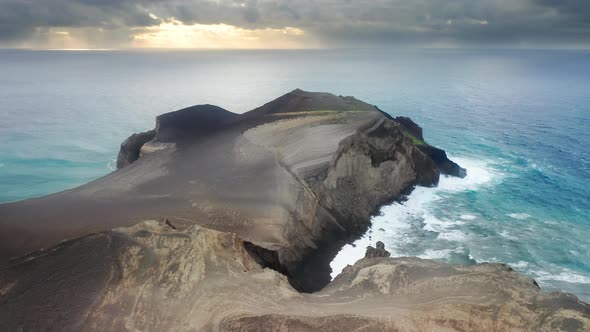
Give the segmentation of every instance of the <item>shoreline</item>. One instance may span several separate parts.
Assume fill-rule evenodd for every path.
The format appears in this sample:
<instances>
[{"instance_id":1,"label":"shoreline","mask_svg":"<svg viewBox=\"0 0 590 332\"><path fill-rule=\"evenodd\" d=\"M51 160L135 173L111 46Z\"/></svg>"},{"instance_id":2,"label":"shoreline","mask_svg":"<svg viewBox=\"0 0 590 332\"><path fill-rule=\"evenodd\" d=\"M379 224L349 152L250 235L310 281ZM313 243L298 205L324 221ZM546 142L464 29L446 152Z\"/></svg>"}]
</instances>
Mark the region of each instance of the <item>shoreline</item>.
<instances>
[{"instance_id":1,"label":"shoreline","mask_svg":"<svg viewBox=\"0 0 590 332\"><path fill-rule=\"evenodd\" d=\"M590 301L590 292L584 290L590 288L590 276L578 271L561 266L545 266L546 262L531 261L525 257L510 259L474 256L468 248L475 245L478 234L464 233L466 226L481 220L482 216L476 211L463 211L450 219L436 214L439 209L454 209L453 200L451 196L493 187L505 180L507 175L495 169L490 160L478 160L472 157L450 157L466 168L468 176L464 179L442 176L437 187L417 187L403 200L382 206L376 216L372 216L369 229L358 239L344 245L330 264L332 280L348 265L352 265L364 256L366 247L382 240L392 257L414 257L446 263L464 265L473 265L487 262L508 264L518 272L537 281L544 292L561 291L574 294L584 301ZM507 222L520 222L532 217L524 212L506 213ZM496 235L507 241L519 241L519 237L502 230ZM439 244L445 239L446 244ZM432 241L438 241L436 246Z\"/></svg>"},{"instance_id":2,"label":"shoreline","mask_svg":"<svg viewBox=\"0 0 590 332\"><path fill-rule=\"evenodd\" d=\"M429 214L427 210L428 205L433 203L440 199L439 193L453 193L470 190L474 190L478 187L486 184L497 178L484 163L468 158L452 156L451 158L467 169L467 175L464 179L442 175L436 187L429 187L417 186L401 201L392 202L381 207L376 215L371 217L370 226L362 236L351 244L346 244L332 261L330 266L333 268L332 279L347 265L352 264L364 256L365 247L374 244L377 240L385 243L387 249L392 253L392 257L405 257L396 244L401 243L403 235L407 232L411 232L412 225L399 219L407 218L406 215L412 215L427 221L422 229L447 236L452 234L444 234L440 231L445 231L444 222ZM452 251L448 250L444 252L426 252L421 255L413 255L411 256L426 259L442 259Z\"/></svg>"}]
</instances>

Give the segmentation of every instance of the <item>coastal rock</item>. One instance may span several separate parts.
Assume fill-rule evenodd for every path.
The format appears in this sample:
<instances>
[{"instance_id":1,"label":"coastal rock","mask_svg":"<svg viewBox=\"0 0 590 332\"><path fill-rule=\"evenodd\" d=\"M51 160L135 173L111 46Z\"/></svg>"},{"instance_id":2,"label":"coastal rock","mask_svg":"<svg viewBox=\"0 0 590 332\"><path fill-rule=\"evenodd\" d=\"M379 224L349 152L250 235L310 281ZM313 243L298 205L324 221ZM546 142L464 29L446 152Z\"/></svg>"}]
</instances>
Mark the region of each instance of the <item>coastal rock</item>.
<instances>
[{"instance_id":1,"label":"coastal rock","mask_svg":"<svg viewBox=\"0 0 590 332\"><path fill-rule=\"evenodd\" d=\"M419 140L424 141L423 132L422 128L418 125L412 120L408 117L399 116L394 118L395 121L405 128L408 132Z\"/></svg>"},{"instance_id":2,"label":"coastal rock","mask_svg":"<svg viewBox=\"0 0 590 332\"><path fill-rule=\"evenodd\" d=\"M271 254L231 233L219 232L188 223L164 221L149 220L128 228L120 228L65 242L54 247L13 260L0 268L0 328L8 331L279 331L587 331L590 327L590 307L572 295L560 293L542 293L533 280L519 275L505 264L480 264L472 266L458 266L414 258L365 258L348 267L319 293L307 294L296 291L283 274L263 265Z\"/></svg>"},{"instance_id":3,"label":"coastal rock","mask_svg":"<svg viewBox=\"0 0 590 332\"><path fill-rule=\"evenodd\" d=\"M390 252L385 249L385 246L383 242L379 241L376 242L376 247L368 246L365 254L365 258L386 257L390 257Z\"/></svg>"},{"instance_id":4,"label":"coastal rock","mask_svg":"<svg viewBox=\"0 0 590 332\"><path fill-rule=\"evenodd\" d=\"M464 178L467 174L466 170L448 158L445 151L441 149L428 145L422 145L418 148L435 162L441 173L457 177Z\"/></svg>"},{"instance_id":5,"label":"coastal rock","mask_svg":"<svg viewBox=\"0 0 590 332\"><path fill-rule=\"evenodd\" d=\"M401 125L406 135L410 137L423 153L432 159L439 169L442 174L444 174L463 178L467 175L466 170L448 158L444 150L434 147L425 142L423 135L423 129L408 117L397 117L392 119Z\"/></svg>"},{"instance_id":6,"label":"coastal rock","mask_svg":"<svg viewBox=\"0 0 590 332\"><path fill-rule=\"evenodd\" d=\"M142 146L155 137L155 130L150 130L150 131L139 133L133 134L124 141L121 145L120 150L118 154L116 168L122 168L130 164L135 161L140 157L140 153Z\"/></svg>"}]
</instances>

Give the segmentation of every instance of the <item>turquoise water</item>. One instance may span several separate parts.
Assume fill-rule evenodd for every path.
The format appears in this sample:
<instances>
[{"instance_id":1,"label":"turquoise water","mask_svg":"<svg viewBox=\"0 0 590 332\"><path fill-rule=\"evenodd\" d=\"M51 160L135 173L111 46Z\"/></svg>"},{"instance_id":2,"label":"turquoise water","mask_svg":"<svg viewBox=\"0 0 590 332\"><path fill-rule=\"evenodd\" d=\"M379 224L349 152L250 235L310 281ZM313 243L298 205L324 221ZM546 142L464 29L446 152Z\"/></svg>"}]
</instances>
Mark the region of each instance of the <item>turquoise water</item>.
<instances>
[{"instance_id":1,"label":"turquoise water","mask_svg":"<svg viewBox=\"0 0 590 332\"><path fill-rule=\"evenodd\" d=\"M73 187L104 175L112 170L120 142L133 132L153 128L155 115L195 104L212 103L238 113L249 110L295 88L354 96L375 104L393 115L408 115L424 127L426 140L447 150L470 173L466 179L442 178L439 188L417 188L406 202L383 207L381 216L375 217L373 227L356 247L346 246L332 264L336 270L362 256L366 245L380 239L395 256L410 255L465 264L484 261L508 262L517 270L534 277L545 290L566 290L590 302L590 89L590 52L576 51L443 50L372 51L368 50L205 52L51 52L0 50L0 203L39 196Z\"/></svg>"}]
</instances>

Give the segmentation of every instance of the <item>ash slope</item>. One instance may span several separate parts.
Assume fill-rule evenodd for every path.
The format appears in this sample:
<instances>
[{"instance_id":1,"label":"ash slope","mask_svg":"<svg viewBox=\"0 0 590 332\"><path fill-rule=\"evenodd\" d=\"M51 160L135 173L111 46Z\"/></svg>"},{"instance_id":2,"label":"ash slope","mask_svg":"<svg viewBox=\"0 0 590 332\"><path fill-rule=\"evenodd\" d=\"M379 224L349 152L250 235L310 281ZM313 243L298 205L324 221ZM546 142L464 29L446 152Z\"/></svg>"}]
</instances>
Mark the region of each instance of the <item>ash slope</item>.
<instances>
[{"instance_id":1,"label":"ash slope","mask_svg":"<svg viewBox=\"0 0 590 332\"><path fill-rule=\"evenodd\" d=\"M590 327L590 307L573 296L561 293L543 294L532 279L521 276L503 264L485 264L463 267L414 258L365 258L348 267L320 292L309 294L296 292L283 274L259 265L261 259L254 247L233 234L206 229L196 225L146 221L130 228L121 228L63 243L51 249L17 259L0 269L0 329L8 331L17 330L34 331L350 331L588 331Z\"/></svg>"},{"instance_id":2,"label":"ash slope","mask_svg":"<svg viewBox=\"0 0 590 332\"><path fill-rule=\"evenodd\" d=\"M295 90L252 111L239 115L211 105L197 106L159 116L154 130L132 136L122 144L118 164L121 169L93 182L74 189L36 199L0 205L0 255L6 258L50 247L62 241L122 226L130 226L144 220L166 218L173 222L189 222L220 231L236 233L242 238L266 249L276 251L281 265L299 290L317 291L330 281L329 262L344 243L367 229L370 215L381 205L396 198L416 184L434 185L438 182L440 161L429 157L413 141L400 124L373 106L354 98Z\"/></svg>"}]
</instances>

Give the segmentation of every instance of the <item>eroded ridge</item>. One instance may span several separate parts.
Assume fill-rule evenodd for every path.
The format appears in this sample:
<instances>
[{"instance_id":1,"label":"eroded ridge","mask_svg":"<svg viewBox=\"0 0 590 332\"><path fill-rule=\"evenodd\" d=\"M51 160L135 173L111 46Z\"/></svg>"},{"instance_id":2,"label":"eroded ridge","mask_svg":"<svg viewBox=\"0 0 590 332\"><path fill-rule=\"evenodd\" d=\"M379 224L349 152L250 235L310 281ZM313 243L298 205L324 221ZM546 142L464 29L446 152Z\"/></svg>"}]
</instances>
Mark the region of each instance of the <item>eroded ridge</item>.
<instances>
[{"instance_id":1,"label":"eroded ridge","mask_svg":"<svg viewBox=\"0 0 590 332\"><path fill-rule=\"evenodd\" d=\"M367 257L348 267L320 292L309 294L297 292L282 273L264 265L277 260L273 253L242 240L235 234L216 231L189 224L174 224L174 228L164 221L151 220L128 228L120 228L63 243L53 248L13 260L0 270L0 320L3 330L94 331L196 331L345 331L495 331L504 330L527 331L587 331L590 326L590 307L572 295L560 293L543 294L533 280L519 275L505 264L480 264L473 266L457 266L414 258L388 258L380 246L368 251ZM369 254L381 250L379 255Z\"/></svg>"}]
</instances>

